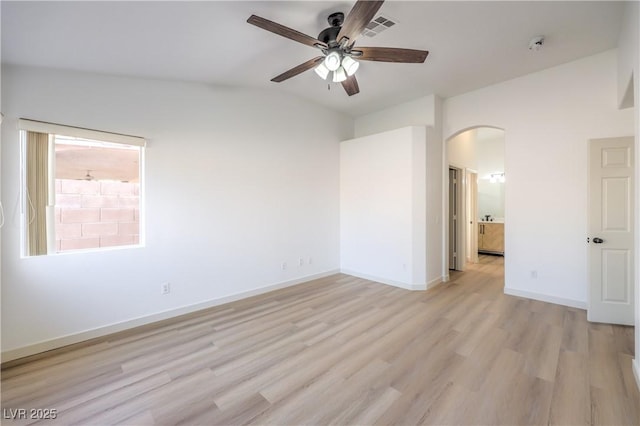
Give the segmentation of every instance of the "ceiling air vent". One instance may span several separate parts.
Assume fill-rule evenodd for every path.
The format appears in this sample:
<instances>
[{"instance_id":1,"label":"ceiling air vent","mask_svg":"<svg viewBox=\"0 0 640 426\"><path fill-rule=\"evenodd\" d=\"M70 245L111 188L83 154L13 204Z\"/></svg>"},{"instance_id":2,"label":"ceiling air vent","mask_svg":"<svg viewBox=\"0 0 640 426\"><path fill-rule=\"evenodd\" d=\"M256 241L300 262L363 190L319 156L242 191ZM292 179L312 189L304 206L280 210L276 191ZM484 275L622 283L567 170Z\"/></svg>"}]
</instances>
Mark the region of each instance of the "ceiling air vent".
<instances>
[{"instance_id":1,"label":"ceiling air vent","mask_svg":"<svg viewBox=\"0 0 640 426\"><path fill-rule=\"evenodd\" d=\"M397 24L397 20L389 18L388 16L380 15L374 19L367 25L362 34L368 37L373 37L391 27Z\"/></svg>"}]
</instances>

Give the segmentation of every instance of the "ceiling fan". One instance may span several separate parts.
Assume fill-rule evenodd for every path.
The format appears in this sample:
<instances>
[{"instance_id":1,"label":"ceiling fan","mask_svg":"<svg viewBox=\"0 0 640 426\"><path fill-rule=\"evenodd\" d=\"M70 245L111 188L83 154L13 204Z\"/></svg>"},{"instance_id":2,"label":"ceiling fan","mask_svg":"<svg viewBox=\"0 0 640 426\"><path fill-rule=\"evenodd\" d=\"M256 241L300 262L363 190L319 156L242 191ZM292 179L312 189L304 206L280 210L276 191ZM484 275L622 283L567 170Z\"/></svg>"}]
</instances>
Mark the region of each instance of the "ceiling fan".
<instances>
[{"instance_id":1,"label":"ceiling fan","mask_svg":"<svg viewBox=\"0 0 640 426\"><path fill-rule=\"evenodd\" d=\"M258 27L322 51L323 56L318 56L295 67L271 79L274 82L282 82L314 67L320 78L326 79L333 72L332 82L340 82L349 96L359 93L359 88L355 73L359 65L359 60L372 61L406 63L424 63L429 51L399 48L377 47L354 47L354 43L374 17L384 1L378 1L358 0L345 19L344 14L340 12L333 13L327 18L330 26L324 30L315 38L267 19L254 15L249 18L247 22Z\"/></svg>"},{"instance_id":2,"label":"ceiling fan","mask_svg":"<svg viewBox=\"0 0 640 426\"><path fill-rule=\"evenodd\" d=\"M91 170L87 170L87 172L83 179L83 180L90 181L96 180L96 178L92 175L91 174Z\"/></svg>"}]
</instances>

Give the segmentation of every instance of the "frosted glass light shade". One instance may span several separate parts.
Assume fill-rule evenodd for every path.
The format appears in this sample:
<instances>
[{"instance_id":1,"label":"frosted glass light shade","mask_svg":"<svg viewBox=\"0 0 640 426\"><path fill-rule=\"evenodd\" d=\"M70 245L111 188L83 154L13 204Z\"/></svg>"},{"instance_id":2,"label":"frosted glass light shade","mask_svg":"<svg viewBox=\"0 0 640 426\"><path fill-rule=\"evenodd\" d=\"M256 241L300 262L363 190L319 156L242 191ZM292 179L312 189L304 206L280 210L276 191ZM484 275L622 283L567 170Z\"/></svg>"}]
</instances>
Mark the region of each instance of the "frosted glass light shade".
<instances>
[{"instance_id":1,"label":"frosted glass light shade","mask_svg":"<svg viewBox=\"0 0 640 426\"><path fill-rule=\"evenodd\" d=\"M355 60L349 56L345 56L342 61L342 66L345 70L348 76L352 76L357 70L359 66L359 62Z\"/></svg>"},{"instance_id":2,"label":"frosted glass light shade","mask_svg":"<svg viewBox=\"0 0 640 426\"><path fill-rule=\"evenodd\" d=\"M324 80L326 80L330 71L324 64L325 63L320 63L315 69L316 74L321 78Z\"/></svg>"},{"instance_id":3,"label":"frosted glass light shade","mask_svg":"<svg viewBox=\"0 0 640 426\"><path fill-rule=\"evenodd\" d=\"M341 65L337 70L334 71L333 78L333 82L337 83L341 83L347 79L347 76L345 70Z\"/></svg>"},{"instance_id":4,"label":"frosted glass light shade","mask_svg":"<svg viewBox=\"0 0 640 426\"><path fill-rule=\"evenodd\" d=\"M324 65L331 71L336 71L340 66L341 60L340 55L338 52L334 51L327 55L324 61Z\"/></svg>"}]
</instances>

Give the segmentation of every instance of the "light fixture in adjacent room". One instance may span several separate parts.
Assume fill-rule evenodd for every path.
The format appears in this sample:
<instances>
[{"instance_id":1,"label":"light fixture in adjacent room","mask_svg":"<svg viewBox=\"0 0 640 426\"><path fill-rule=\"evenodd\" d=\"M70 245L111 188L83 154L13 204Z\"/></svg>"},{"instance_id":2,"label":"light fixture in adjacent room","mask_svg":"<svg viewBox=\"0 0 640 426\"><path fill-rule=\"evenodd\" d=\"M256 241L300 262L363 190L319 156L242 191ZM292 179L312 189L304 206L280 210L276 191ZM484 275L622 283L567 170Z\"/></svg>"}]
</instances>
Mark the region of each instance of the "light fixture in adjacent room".
<instances>
[{"instance_id":1,"label":"light fixture in adjacent room","mask_svg":"<svg viewBox=\"0 0 640 426\"><path fill-rule=\"evenodd\" d=\"M505 174L502 172L499 172L495 173L491 173L489 179L490 183L504 183L505 181Z\"/></svg>"},{"instance_id":2,"label":"light fixture in adjacent room","mask_svg":"<svg viewBox=\"0 0 640 426\"><path fill-rule=\"evenodd\" d=\"M347 75L350 76L354 75L357 70L359 67L360 63L349 56L345 56L342 61L342 66L345 70Z\"/></svg>"}]
</instances>

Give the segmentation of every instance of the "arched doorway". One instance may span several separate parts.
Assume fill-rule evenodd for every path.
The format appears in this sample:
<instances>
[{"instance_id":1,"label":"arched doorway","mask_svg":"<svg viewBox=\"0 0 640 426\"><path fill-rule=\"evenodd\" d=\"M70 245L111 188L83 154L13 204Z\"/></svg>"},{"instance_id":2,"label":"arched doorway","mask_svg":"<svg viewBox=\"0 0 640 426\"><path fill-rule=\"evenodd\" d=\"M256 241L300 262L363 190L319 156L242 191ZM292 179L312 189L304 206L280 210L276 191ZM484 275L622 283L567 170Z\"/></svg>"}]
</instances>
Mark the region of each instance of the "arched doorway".
<instances>
[{"instance_id":1,"label":"arched doorway","mask_svg":"<svg viewBox=\"0 0 640 426\"><path fill-rule=\"evenodd\" d=\"M448 223L446 233L446 261L448 270L463 271L468 263L477 263L480 259L487 260L487 256L503 256L505 252L504 245L505 199L505 133L503 129L491 126L477 126L459 131L446 140L446 161L448 166L445 188Z\"/></svg>"}]
</instances>

